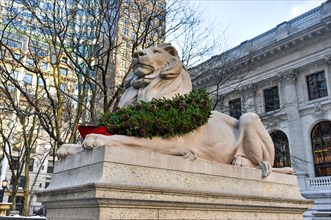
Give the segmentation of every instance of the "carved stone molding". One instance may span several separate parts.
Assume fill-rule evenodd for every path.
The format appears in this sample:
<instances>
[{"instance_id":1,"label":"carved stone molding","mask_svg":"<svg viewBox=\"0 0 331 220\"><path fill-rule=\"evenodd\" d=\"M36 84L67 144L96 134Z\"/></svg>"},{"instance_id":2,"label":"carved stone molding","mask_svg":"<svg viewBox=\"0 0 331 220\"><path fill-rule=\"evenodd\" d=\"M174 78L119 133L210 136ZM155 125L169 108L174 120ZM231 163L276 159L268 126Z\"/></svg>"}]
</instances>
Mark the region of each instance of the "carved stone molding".
<instances>
[{"instance_id":1,"label":"carved stone molding","mask_svg":"<svg viewBox=\"0 0 331 220\"><path fill-rule=\"evenodd\" d=\"M257 85L255 84L247 84L249 85L245 85L240 88L240 91L246 98L255 97L256 92L257 88Z\"/></svg>"},{"instance_id":2,"label":"carved stone molding","mask_svg":"<svg viewBox=\"0 0 331 220\"><path fill-rule=\"evenodd\" d=\"M294 69L290 69L285 71L284 71L277 74L280 80L281 81L288 84L292 84L296 82L298 73L298 70Z\"/></svg>"},{"instance_id":3,"label":"carved stone molding","mask_svg":"<svg viewBox=\"0 0 331 220\"><path fill-rule=\"evenodd\" d=\"M318 103L314 104L314 113L313 113L315 117L316 118L320 118L324 117L326 112L323 108L322 104L321 103Z\"/></svg>"},{"instance_id":4,"label":"carved stone molding","mask_svg":"<svg viewBox=\"0 0 331 220\"><path fill-rule=\"evenodd\" d=\"M327 64L331 64L331 54L327 55L324 57L324 59Z\"/></svg>"}]
</instances>

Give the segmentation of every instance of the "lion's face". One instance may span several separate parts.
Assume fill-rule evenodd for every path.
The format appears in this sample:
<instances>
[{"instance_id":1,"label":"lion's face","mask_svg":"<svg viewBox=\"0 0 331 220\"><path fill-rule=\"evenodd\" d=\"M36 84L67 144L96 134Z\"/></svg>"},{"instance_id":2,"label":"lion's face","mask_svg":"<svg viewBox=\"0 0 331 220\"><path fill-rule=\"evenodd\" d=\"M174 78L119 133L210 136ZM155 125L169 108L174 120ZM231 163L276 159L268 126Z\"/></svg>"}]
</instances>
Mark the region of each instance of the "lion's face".
<instances>
[{"instance_id":1,"label":"lion's face","mask_svg":"<svg viewBox=\"0 0 331 220\"><path fill-rule=\"evenodd\" d=\"M134 74L138 76L140 78L153 73L160 69L162 67L171 60L176 59L177 59L177 53L176 49L172 46L170 45L166 45L168 46L151 47L142 50L138 50L134 52L132 61Z\"/></svg>"}]
</instances>

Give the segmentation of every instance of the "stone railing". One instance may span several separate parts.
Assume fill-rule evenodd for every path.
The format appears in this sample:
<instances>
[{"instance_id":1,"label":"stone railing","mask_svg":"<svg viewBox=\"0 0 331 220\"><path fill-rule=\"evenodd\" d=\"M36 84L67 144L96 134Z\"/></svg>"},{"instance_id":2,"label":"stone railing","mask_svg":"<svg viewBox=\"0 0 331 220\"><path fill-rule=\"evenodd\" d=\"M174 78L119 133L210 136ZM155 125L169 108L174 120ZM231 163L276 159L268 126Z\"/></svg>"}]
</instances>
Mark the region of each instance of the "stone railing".
<instances>
[{"instance_id":1,"label":"stone railing","mask_svg":"<svg viewBox=\"0 0 331 220\"><path fill-rule=\"evenodd\" d=\"M321 18L321 11L322 7L318 7L318 8L313 9L289 21L288 20L288 24L293 28L298 27L307 27L307 25L311 25L318 22ZM303 25L305 26L302 26Z\"/></svg>"},{"instance_id":2,"label":"stone railing","mask_svg":"<svg viewBox=\"0 0 331 220\"><path fill-rule=\"evenodd\" d=\"M323 3L319 6L303 14L288 21L286 21L267 31L251 39L247 40L243 42L239 45L219 55L213 57L209 60L201 64L195 68L190 69L190 71L193 75L198 72L202 72L200 67L213 65L213 67L221 66L225 63L229 63L247 55L255 51L257 51L273 43L281 40L288 36L293 35L300 31L305 30L321 22L327 18L331 15L330 11L331 7L331 2L330 0Z\"/></svg>"},{"instance_id":3,"label":"stone railing","mask_svg":"<svg viewBox=\"0 0 331 220\"><path fill-rule=\"evenodd\" d=\"M257 50L274 41L277 40L277 34L283 29L285 29L288 35L295 33L301 30L308 27L320 22L323 17L321 14L322 6L313 9L293 19L286 22L284 22L280 24L276 27L266 32L261 34L250 40L252 44L254 50ZM330 3L325 3L328 4Z\"/></svg>"},{"instance_id":4,"label":"stone railing","mask_svg":"<svg viewBox=\"0 0 331 220\"><path fill-rule=\"evenodd\" d=\"M239 45L227 51L226 51L228 59L229 60L237 59L248 54L253 51L259 50L269 44L281 39L285 36L291 35L297 32L307 28L322 21L326 17L330 16L330 13L324 13L323 11L331 9L331 1L329 1L324 3L320 6L313 9L299 16L288 21L286 21L278 25L274 28L251 39L243 42ZM280 32L287 32L283 37L278 37L283 34Z\"/></svg>"},{"instance_id":5,"label":"stone railing","mask_svg":"<svg viewBox=\"0 0 331 220\"><path fill-rule=\"evenodd\" d=\"M331 188L331 176L326 176L328 177L321 177L309 178L308 181L310 187L321 187L330 186Z\"/></svg>"}]
</instances>

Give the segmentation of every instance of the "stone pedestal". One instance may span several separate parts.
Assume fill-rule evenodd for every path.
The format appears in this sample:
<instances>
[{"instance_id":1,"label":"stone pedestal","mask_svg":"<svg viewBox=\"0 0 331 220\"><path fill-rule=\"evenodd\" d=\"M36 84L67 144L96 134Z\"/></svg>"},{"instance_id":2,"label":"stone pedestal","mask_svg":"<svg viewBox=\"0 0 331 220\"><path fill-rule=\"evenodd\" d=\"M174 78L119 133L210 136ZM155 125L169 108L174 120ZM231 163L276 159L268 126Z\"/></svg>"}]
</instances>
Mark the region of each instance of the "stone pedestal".
<instances>
[{"instance_id":1,"label":"stone pedestal","mask_svg":"<svg viewBox=\"0 0 331 220\"><path fill-rule=\"evenodd\" d=\"M12 203L7 203L1 202L0 205L0 216L6 216L8 211L10 210Z\"/></svg>"},{"instance_id":2,"label":"stone pedestal","mask_svg":"<svg viewBox=\"0 0 331 220\"><path fill-rule=\"evenodd\" d=\"M90 151L86 151L72 157L59 161L55 165L55 171L50 184L46 190L37 193L38 199L47 207L47 216L49 220L86 219L226 219L303 219L303 213L311 206L311 202L303 198L300 193L296 177L289 175L274 173L263 179L261 170L252 168L245 168L199 160L193 160L130 148L106 147L100 147Z\"/></svg>"}]
</instances>

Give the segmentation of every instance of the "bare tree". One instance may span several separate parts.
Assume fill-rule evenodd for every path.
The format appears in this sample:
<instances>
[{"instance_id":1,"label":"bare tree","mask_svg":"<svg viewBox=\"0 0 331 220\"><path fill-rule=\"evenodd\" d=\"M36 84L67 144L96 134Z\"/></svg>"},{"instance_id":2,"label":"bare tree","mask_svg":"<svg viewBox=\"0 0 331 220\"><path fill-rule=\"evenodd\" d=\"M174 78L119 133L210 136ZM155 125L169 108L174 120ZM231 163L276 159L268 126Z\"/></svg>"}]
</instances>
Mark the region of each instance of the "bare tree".
<instances>
[{"instance_id":1,"label":"bare tree","mask_svg":"<svg viewBox=\"0 0 331 220\"><path fill-rule=\"evenodd\" d=\"M19 186L24 187L24 196L28 199L29 186L30 159L35 150L36 143L41 126L38 124L37 115L31 114L31 107L23 104L24 100L20 101L19 95L13 86L9 85L5 77L3 75L0 79L1 85L0 90L3 95L1 98L1 110L3 114L1 114L0 133L3 145L1 146L5 155L8 160L12 178L11 180L12 190L11 194L13 205L13 209L15 209L16 203L16 194ZM24 213L28 214L28 200L24 200ZM21 176L24 171L24 181L21 180ZM13 146L10 148L6 148L6 146Z\"/></svg>"},{"instance_id":2,"label":"bare tree","mask_svg":"<svg viewBox=\"0 0 331 220\"><path fill-rule=\"evenodd\" d=\"M8 108L22 126L25 150L25 173L28 169L29 157L39 135L46 133L50 138L53 147L49 153L53 155L61 144L81 141L77 131L78 124L87 122L95 124L100 114L112 110L116 105L123 87L121 81L130 70L131 54L138 48L143 48L158 44L168 38L174 41L182 36L187 39L187 46L183 45L180 50L184 62L188 65L198 61L203 56L210 52L219 45L205 46L202 52L196 50L198 45L210 34L210 30L199 28L202 24L197 11L189 9L186 1L182 0L162 1L106 1L101 0L97 1L80 0L72 1L50 1L42 2L35 0L8 0L4 7L3 22L0 27L0 52L4 54L0 58L0 71L1 87L8 92L5 97L10 97L10 90L13 89L20 94L20 101L13 99ZM124 74L119 77L120 73L118 69L120 58L126 61ZM28 207L28 186L25 186L25 207ZM4 127L3 132L9 129ZM42 162L46 157L41 157ZM23 214L28 214L26 209ZM17 180L13 185L17 186ZM131 33L126 34L126 30Z\"/></svg>"}]
</instances>

